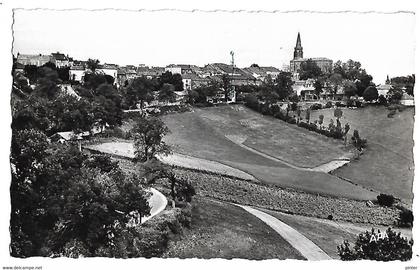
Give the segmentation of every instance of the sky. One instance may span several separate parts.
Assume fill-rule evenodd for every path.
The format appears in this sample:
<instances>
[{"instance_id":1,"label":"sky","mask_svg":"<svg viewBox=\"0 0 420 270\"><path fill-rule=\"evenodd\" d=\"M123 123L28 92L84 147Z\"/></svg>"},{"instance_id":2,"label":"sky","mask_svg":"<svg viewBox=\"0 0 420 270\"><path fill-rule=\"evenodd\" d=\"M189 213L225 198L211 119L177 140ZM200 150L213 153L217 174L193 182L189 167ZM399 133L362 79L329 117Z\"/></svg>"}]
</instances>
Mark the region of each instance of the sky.
<instances>
[{"instance_id":1,"label":"sky","mask_svg":"<svg viewBox=\"0 0 420 270\"><path fill-rule=\"evenodd\" d=\"M265 13L192 12L168 11L124 11L110 10L94 11L74 10L70 11L50 10L15 10L13 54L48 54L59 51L79 60L98 59L103 63L161 66L172 64L193 64L201 66L214 62L230 63L230 50L235 52L235 64L239 67L246 67L256 63L261 66L274 66L280 68L292 59L297 33L301 34L304 57L326 57L335 61L352 59L360 62L377 84L384 82L388 74L390 77L414 74L415 37L414 33L415 15L410 13L383 14L369 13L313 13L309 12Z\"/></svg>"}]
</instances>

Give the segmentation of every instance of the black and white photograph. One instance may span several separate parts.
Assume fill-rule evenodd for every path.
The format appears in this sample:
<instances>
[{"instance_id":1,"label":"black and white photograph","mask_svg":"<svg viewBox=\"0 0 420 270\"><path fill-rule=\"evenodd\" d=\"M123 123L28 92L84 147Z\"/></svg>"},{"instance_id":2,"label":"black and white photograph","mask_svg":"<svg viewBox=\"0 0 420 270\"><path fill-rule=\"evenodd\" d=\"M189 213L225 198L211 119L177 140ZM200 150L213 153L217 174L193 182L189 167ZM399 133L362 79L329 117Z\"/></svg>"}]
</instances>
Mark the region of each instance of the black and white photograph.
<instances>
[{"instance_id":1,"label":"black and white photograph","mask_svg":"<svg viewBox=\"0 0 420 270\"><path fill-rule=\"evenodd\" d=\"M0 242L6 253L1 269L57 269L65 264L80 263L72 268L83 269L82 263L102 259L114 265L114 269L128 261L138 269L147 257L169 268L173 259L186 267L193 258L213 269L212 261L239 259L252 262L253 268L271 261L278 268L296 268L288 262L305 262L304 269L316 262L326 262L332 269L357 263L358 268L369 269L376 268L372 261L394 269L417 269L419 251L415 247L416 203L415 138L415 98L416 10L403 1L383 10L377 2L376 8L351 7L329 9L273 4L268 8L242 8L238 1L236 8L197 8L192 4L178 8L176 4L151 8L138 2L134 8L82 3L75 7L1 3L7 26L2 48L6 48L1 78L5 78L3 107L2 168L3 183L2 234L8 237Z\"/></svg>"}]
</instances>

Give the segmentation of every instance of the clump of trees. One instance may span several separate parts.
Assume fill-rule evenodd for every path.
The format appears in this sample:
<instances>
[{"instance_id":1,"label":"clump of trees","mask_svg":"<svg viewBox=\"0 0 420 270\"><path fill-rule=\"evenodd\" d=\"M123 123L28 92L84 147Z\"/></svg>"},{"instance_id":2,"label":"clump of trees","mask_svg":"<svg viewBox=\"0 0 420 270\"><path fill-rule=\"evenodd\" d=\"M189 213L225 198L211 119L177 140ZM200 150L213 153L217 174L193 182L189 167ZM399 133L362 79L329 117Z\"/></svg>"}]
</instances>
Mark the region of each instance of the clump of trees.
<instances>
[{"instance_id":1,"label":"clump of trees","mask_svg":"<svg viewBox=\"0 0 420 270\"><path fill-rule=\"evenodd\" d=\"M57 144L50 144L42 131L34 129L13 130L11 153L12 179L10 192L11 196L11 219L10 223L11 237L11 255L15 257L44 256L58 256L72 253L73 247L78 246L77 254L84 256L96 256L99 250L112 246L124 230L131 219L141 220L143 216L148 215L150 210L147 200L147 195L139 177L132 175L127 175L120 170L117 163L111 161L109 156L98 155L90 157L80 152L76 147Z\"/></svg>"},{"instance_id":2,"label":"clump of trees","mask_svg":"<svg viewBox=\"0 0 420 270\"><path fill-rule=\"evenodd\" d=\"M377 196L377 201L379 205L383 206L390 207L394 204L395 200L394 196L392 195L385 194L381 193L381 194Z\"/></svg>"},{"instance_id":3,"label":"clump of trees","mask_svg":"<svg viewBox=\"0 0 420 270\"><path fill-rule=\"evenodd\" d=\"M344 243L337 247L340 258L345 261L358 260L394 261L397 260L404 261L409 261L412 257L412 250L413 240L409 240L401 236L401 233L398 233L389 228L384 232L376 231L372 227L372 230L359 234L353 248L348 241L344 241Z\"/></svg>"},{"instance_id":4,"label":"clump of trees","mask_svg":"<svg viewBox=\"0 0 420 270\"><path fill-rule=\"evenodd\" d=\"M171 151L170 147L163 141L163 137L170 132L168 128L160 118L151 116L147 116L145 117L140 117L136 119L136 122L131 132L133 134L134 138L135 155L137 160L141 162L145 162L152 159L155 159L157 155L168 155Z\"/></svg>"},{"instance_id":5,"label":"clump of trees","mask_svg":"<svg viewBox=\"0 0 420 270\"><path fill-rule=\"evenodd\" d=\"M79 96L69 94L62 91L59 86L60 81L56 72L48 67L42 67L33 91L19 98L14 100L12 111L12 129L22 129L35 128L42 131L48 136L60 131L72 131L76 132L85 131L89 131L95 126L108 126L112 128L121 124L122 118L121 96L112 84L108 83L104 75L100 74L92 74L85 80L85 84L76 88Z\"/></svg>"}]
</instances>

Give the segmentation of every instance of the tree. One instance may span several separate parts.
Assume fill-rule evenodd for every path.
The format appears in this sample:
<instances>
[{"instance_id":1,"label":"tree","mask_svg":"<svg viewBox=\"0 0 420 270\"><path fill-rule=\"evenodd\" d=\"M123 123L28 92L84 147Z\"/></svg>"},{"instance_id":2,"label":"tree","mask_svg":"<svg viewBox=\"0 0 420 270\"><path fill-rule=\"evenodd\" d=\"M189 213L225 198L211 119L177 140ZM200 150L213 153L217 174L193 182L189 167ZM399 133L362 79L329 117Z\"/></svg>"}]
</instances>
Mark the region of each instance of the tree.
<instances>
[{"instance_id":1,"label":"tree","mask_svg":"<svg viewBox=\"0 0 420 270\"><path fill-rule=\"evenodd\" d=\"M159 101L166 102L175 102L176 100L177 94L174 92L175 88L172 84L164 83L158 94L158 97Z\"/></svg>"},{"instance_id":2,"label":"tree","mask_svg":"<svg viewBox=\"0 0 420 270\"><path fill-rule=\"evenodd\" d=\"M391 83L393 86L401 88L404 87L407 94L414 96L414 91L413 93L415 81L415 74L411 74L413 75L403 76L391 78Z\"/></svg>"},{"instance_id":3,"label":"tree","mask_svg":"<svg viewBox=\"0 0 420 270\"><path fill-rule=\"evenodd\" d=\"M368 102L373 101L378 99L378 92L375 86L368 86L363 93L363 96L364 100Z\"/></svg>"},{"instance_id":4,"label":"tree","mask_svg":"<svg viewBox=\"0 0 420 270\"><path fill-rule=\"evenodd\" d=\"M361 74L360 73L355 81L355 83L357 88L357 92L355 93L359 96L362 96L366 88L373 85L372 82L372 76L365 73L367 72L363 71Z\"/></svg>"},{"instance_id":5,"label":"tree","mask_svg":"<svg viewBox=\"0 0 420 270\"><path fill-rule=\"evenodd\" d=\"M155 160L151 160L146 163L145 166L146 175L149 183L153 183L160 179L166 179L169 183L170 195L174 203L177 198L182 201L183 200L190 202L192 198L195 194L195 190L191 183L191 182L176 174L173 167L166 165L159 161Z\"/></svg>"},{"instance_id":6,"label":"tree","mask_svg":"<svg viewBox=\"0 0 420 270\"><path fill-rule=\"evenodd\" d=\"M398 103L401 99L403 95L403 92L401 88L397 87L392 87L387 94L387 98L390 103Z\"/></svg>"},{"instance_id":7,"label":"tree","mask_svg":"<svg viewBox=\"0 0 420 270\"><path fill-rule=\"evenodd\" d=\"M337 121L342 117L343 113L341 109L339 108L335 108L334 113L334 117L338 118L337 119Z\"/></svg>"},{"instance_id":8,"label":"tree","mask_svg":"<svg viewBox=\"0 0 420 270\"><path fill-rule=\"evenodd\" d=\"M24 76L28 78L30 83L32 84L36 83L36 82L38 78L38 67L34 65L25 65L24 70Z\"/></svg>"},{"instance_id":9,"label":"tree","mask_svg":"<svg viewBox=\"0 0 420 270\"><path fill-rule=\"evenodd\" d=\"M348 80L344 82L344 87L343 85L344 91L344 93L347 98L349 98L355 95L356 95L357 90L355 82L349 81Z\"/></svg>"},{"instance_id":10,"label":"tree","mask_svg":"<svg viewBox=\"0 0 420 270\"><path fill-rule=\"evenodd\" d=\"M293 89L292 86L294 82L292 80L292 74L289 72L285 72L281 71L276 78L274 84L274 88L280 100L283 100L287 98L293 93Z\"/></svg>"},{"instance_id":11,"label":"tree","mask_svg":"<svg viewBox=\"0 0 420 270\"><path fill-rule=\"evenodd\" d=\"M310 108L306 109L305 116L305 118L306 120L308 124L310 120L310 109L308 109Z\"/></svg>"},{"instance_id":12,"label":"tree","mask_svg":"<svg viewBox=\"0 0 420 270\"><path fill-rule=\"evenodd\" d=\"M275 89L266 84L264 84L259 87L259 91L257 95L259 99L265 102L270 104L276 102L279 98L279 96Z\"/></svg>"},{"instance_id":13,"label":"tree","mask_svg":"<svg viewBox=\"0 0 420 270\"><path fill-rule=\"evenodd\" d=\"M182 80L182 76L179 74L172 74L171 72L167 71L160 76L158 80L158 89L160 89L162 88L164 84L170 84L174 86L174 90L172 91L183 91L184 89L183 83Z\"/></svg>"},{"instance_id":14,"label":"tree","mask_svg":"<svg viewBox=\"0 0 420 270\"><path fill-rule=\"evenodd\" d=\"M323 91L323 86L322 82L318 79L317 79L314 84L315 92L315 94L318 98L319 100L320 95Z\"/></svg>"},{"instance_id":15,"label":"tree","mask_svg":"<svg viewBox=\"0 0 420 270\"><path fill-rule=\"evenodd\" d=\"M337 93L338 89L338 87L342 85L343 79L342 75L338 73L333 73L328 79L328 83L332 86L332 90L334 95L334 99Z\"/></svg>"},{"instance_id":16,"label":"tree","mask_svg":"<svg viewBox=\"0 0 420 270\"><path fill-rule=\"evenodd\" d=\"M130 107L137 104L138 101L140 105L140 109L143 110L145 101L146 102L151 102L154 98L153 94L153 90L155 86L152 81L144 77L140 77L133 80L132 80L127 89L127 93L126 98L127 102Z\"/></svg>"},{"instance_id":17,"label":"tree","mask_svg":"<svg viewBox=\"0 0 420 270\"><path fill-rule=\"evenodd\" d=\"M321 114L320 113L318 122L320 126L322 126L324 119L324 115Z\"/></svg>"},{"instance_id":18,"label":"tree","mask_svg":"<svg viewBox=\"0 0 420 270\"><path fill-rule=\"evenodd\" d=\"M89 69L93 72L97 71L96 70L99 66L100 61L97 59L91 59L89 58L86 63L88 69Z\"/></svg>"},{"instance_id":19,"label":"tree","mask_svg":"<svg viewBox=\"0 0 420 270\"><path fill-rule=\"evenodd\" d=\"M57 85L59 82L58 75L56 71L47 67L43 67L38 70L39 76L36 87L35 88L33 92L37 96L49 99L53 98L61 91Z\"/></svg>"},{"instance_id":20,"label":"tree","mask_svg":"<svg viewBox=\"0 0 420 270\"><path fill-rule=\"evenodd\" d=\"M321 69L320 68L316 63L316 62L311 59L309 59L301 63L300 70L300 78L301 80L305 80L310 79L310 78L315 79L322 75L323 74Z\"/></svg>"},{"instance_id":21,"label":"tree","mask_svg":"<svg viewBox=\"0 0 420 270\"><path fill-rule=\"evenodd\" d=\"M360 260L364 259L368 260L385 261L392 261L397 260L406 261L412 259L412 249L413 241L402 237L401 233L397 233L389 228L385 232L381 233L378 229L377 233L372 227L371 232L367 231L359 235L353 248L350 247L350 243L348 241L344 241L344 243L337 247L340 258L345 261L354 260Z\"/></svg>"},{"instance_id":22,"label":"tree","mask_svg":"<svg viewBox=\"0 0 420 270\"><path fill-rule=\"evenodd\" d=\"M229 95L232 90L231 79L228 74L223 74L221 78L222 82L221 85L222 90L223 88L224 97L224 101L227 102L228 100Z\"/></svg>"},{"instance_id":23,"label":"tree","mask_svg":"<svg viewBox=\"0 0 420 270\"><path fill-rule=\"evenodd\" d=\"M154 158L158 155L165 155L170 154L171 150L169 146L163 141L163 137L169 133L169 130L161 119L154 117L141 117L136 120L136 123L131 131L134 135L134 139L135 155L137 160L143 162Z\"/></svg>"}]
</instances>

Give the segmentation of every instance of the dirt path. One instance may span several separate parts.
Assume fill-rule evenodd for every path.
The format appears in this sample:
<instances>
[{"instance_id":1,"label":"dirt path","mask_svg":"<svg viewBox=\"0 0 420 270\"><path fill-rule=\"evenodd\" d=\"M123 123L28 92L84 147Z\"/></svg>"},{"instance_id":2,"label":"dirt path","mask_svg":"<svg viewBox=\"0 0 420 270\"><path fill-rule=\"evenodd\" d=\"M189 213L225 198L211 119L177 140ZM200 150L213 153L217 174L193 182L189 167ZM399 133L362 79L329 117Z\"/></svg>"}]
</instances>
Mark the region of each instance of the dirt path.
<instances>
[{"instance_id":1,"label":"dirt path","mask_svg":"<svg viewBox=\"0 0 420 270\"><path fill-rule=\"evenodd\" d=\"M349 158L336 159L321 165L312 168L300 167L292 164L284 160L267 154L248 146L244 145L243 143L246 139L246 137L233 135L226 135L225 137L232 142L245 149L249 151L259 155L263 157L283 164L294 169L302 171L312 171L328 173L337 169L341 167L350 162Z\"/></svg>"},{"instance_id":2,"label":"dirt path","mask_svg":"<svg viewBox=\"0 0 420 270\"><path fill-rule=\"evenodd\" d=\"M166 164L185 168L190 169L194 169L208 171L214 173L236 177L247 180L258 181L255 177L239 169L217 162L177 153L174 153L167 156L158 156L159 160ZM132 142L116 141L114 142L107 142L99 144L86 146L83 148L99 151L105 153L131 158L135 157L133 144Z\"/></svg>"},{"instance_id":3,"label":"dirt path","mask_svg":"<svg viewBox=\"0 0 420 270\"><path fill-rule=\"evenodd\" d=\"M161 212L166 208L168 202L166 197L160 192L153 188L149 188L152 193L152 195L148 200L151 209L150 211L150 215L142 218L141 223L143 223L155 216Z\"/></svg>"},{"instance_id":4,"label":"dirt path","mask_svg":"<svg viewBox=\"0 0 420 270\"><path fill-rule=\"evenodd\" d=\"M291 227L272 216L268 214L255 209L248 206L237 205L258 218L268 225L305 257L306 259L311 260L328 260L332 259L324 251L303 235Z\"/></svg>"}]
</instances>

